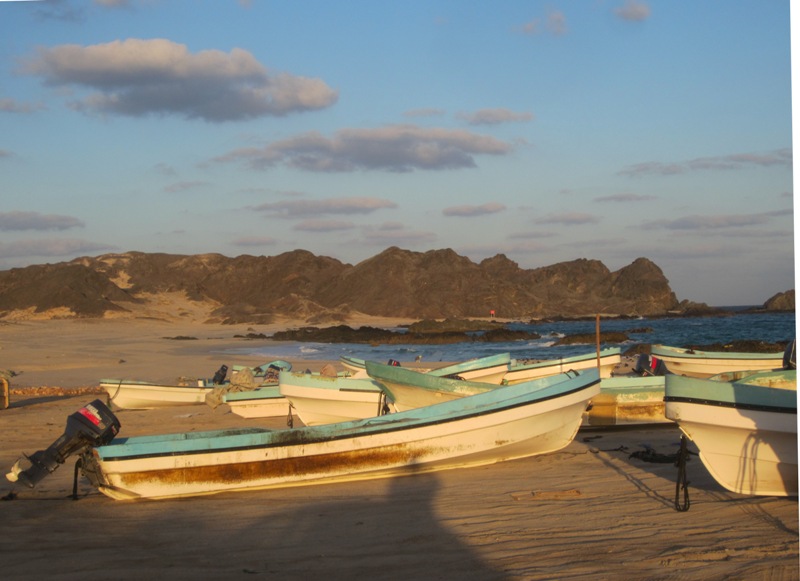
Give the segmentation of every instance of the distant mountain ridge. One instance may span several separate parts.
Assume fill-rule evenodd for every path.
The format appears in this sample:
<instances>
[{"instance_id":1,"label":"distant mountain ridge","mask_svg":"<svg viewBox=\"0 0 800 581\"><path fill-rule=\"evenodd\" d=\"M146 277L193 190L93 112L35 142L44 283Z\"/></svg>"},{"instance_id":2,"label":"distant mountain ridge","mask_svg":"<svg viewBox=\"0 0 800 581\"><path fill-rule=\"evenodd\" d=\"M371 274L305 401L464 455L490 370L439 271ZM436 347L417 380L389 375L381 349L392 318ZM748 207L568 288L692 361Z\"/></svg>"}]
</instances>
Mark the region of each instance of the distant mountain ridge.
<instances>
[{"instance_id":1,"label":"distant mountain ridge","mask_svg":"<svg viewBox=\"0 0 800 581\"><path fill-rule=\"evenodd\" d=\"M523 269L500 253L477 264L449 249L415 252L392 247L354 266L300 249L274 256L240 256L232 258L217 254L185 255L133 252L79 258L68 262L30 266L0 272L0 318L26 312L71 317L122 316L139 305L166 295L182 295L191 302L208 306L209 322L246 323L266 323L281 315L313 322L346 320L353 311L371 316L416 318L487 317L492 309L501 318L534 318L601 314L612 315L659 315L686 307L687 302L679 303L660 267L643 257L613 273L598 260L580 259L535 269Z\"/></svg>"}]
</instances>

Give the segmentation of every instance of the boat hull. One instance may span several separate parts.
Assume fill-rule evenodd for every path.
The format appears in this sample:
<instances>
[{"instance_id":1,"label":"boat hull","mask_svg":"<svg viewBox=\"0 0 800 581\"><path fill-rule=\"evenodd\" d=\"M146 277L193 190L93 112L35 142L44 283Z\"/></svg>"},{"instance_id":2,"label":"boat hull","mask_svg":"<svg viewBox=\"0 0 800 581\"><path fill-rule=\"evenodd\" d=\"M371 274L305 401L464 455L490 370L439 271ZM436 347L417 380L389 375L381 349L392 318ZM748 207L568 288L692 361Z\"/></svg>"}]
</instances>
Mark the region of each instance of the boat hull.
<instances>
[{"instance_id":1,"label":"boat hull","mask_svg":"<svg viewBox=\"0 0 800 581\"><path fill-rule=\"evenodd\" d=\"M610 378L614 369L621 361L619 349L615 349L613 353L605 354L601 353L600 362L595 354L552 360L525 366L510 367L504 378L505 383L512 384L566 372L572 370L576 371L594 368L598 368L602 379Z\"/></svg>"},{"instance_id":2,"label":"boat hull","mask_svg":"<svg viewBox=\"0 0 800 581\"><path fill-rule=\"evenodd\" d=\"M665 415L664 396L665 377L661 376L634 377L624 376L601 379L600 393L592 399L590 408L584 416L583 427L597 427L665 423L672 423Z\"/></svg>"},{"instance_id":3,"label":"boat hull","mask_svg":"<svg viewBox=\"0 0 800 581\"><path fill-rule=\"evenodd\" d=\"M188 405L205 404L206 395L214 390L211 387L172 386L153 384L139 382L102 380L99 386L106 392L109 405L113 410L126 409L153 409L165 407Z\"/></svg>"},{"instance_id":4,"label":"boat hull","mask_svg":"<svg viewBox=\"0 0 800 581\"><path fill-rule=\"evenodd\" d=\"M281 373L279 391L291 404L301 421L307 426L323 425L373 417L381 415L383 404L382 392L379 386L370 379L316 376L296 373Z\"/></svg>"},{"instance_id":5,"label":"boat hull","mask_svg":"<svg viewBox=\"0 0 800 581\"><path fill-rule=\"evenodd\" d=\"M291 412L291 403L279 393L278 385L273 387L263 388L250 391L228 393L223 396L223 402L229 406L232 413L245 418L259 418L289 416Z\"/></svg>"},{"instance_id":6,"label":"boat hull","mask_svg":"<svg viewBox=\"0 0 800 581\"><path fill-rule=\"evenodd\" d=\"M600 390L597 375L568 379L560 388L535 396L513 387L501 388L514 391L472 398L425 409L334 425L275 431L257 430L178 434L127 439L94 449L91 455L84 455L84 472L103 493L115 499L183 497L223 492L274 488L387 477L446 469L480 465L553 452L569 444L575 436L588 400Z\"/></svg>"},{"instance_id":7,"label":"boat hull","mask_svg":"<svg viewBox=\"0 0 800 581\"><path fill-rule=\"evenodd\" d=\"M783 353L742 353L695 351L660 345L652 345L651 354L658 359L662 360L670 372L674 374L702 378L706 378L723 373L742 370L761 371L780 369L783 364Z\"/></svg>"},{"instance_id":8,"label":"boat hull","mask_svg":"<svg viewBox=\"0 0 800 581\"><path fill-rule=\"evenodd\" d=\"M728 490L741 494L773 496L795 496L798 491L796 388L792 391L754 385L706 381L721 384L717 391L728 388L733 395L729 397L718 397L691 378L670 375L666 382L665 411L667 417L677 422L683 433L697 445L702 462L717 482Z\"/></svg>"}]
</instances>

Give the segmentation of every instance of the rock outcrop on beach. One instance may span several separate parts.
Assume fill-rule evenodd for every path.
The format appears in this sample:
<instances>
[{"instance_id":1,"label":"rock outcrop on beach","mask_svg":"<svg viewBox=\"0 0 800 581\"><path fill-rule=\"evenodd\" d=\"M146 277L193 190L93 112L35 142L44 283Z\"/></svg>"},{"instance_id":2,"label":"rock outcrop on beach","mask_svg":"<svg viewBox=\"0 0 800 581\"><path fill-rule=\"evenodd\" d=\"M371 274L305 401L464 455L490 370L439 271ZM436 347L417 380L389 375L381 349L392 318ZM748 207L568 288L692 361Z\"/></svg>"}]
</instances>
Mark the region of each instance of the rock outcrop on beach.
<instances>
[{"instance_id":1,"label":"rock outcrop on beach","mask_svg":"<svg viewBox=\"0 0 800 581\"><path fill-rule=\"evenodd\" d=\"M613 273L598 260L580 259L535 269L525 269L501 254L476 263L449 249L414 252L393 247L354 266L300 249L271 257L244 255L232 258L217 254L189 255L131 252L79 258L65 263L32 266L0 272L0 317L31 315L84 317L123 316L147 305L167 316L175 307L164 297L177 296L204 307L210 321L236 323L265 323L280 315L315 323L345 322L351 312L373 316L417 318L488 317L493 309L497 317L523 319L564 316L611 315L661 315L681 307L660 267L643 257Z\"/></svg>"},{"instance_id":2,"label":"rock outcrop on beach","mask_svg":"<svg viewBox=\"0 0 800 581\"><path fill-rule=\"evenodd\" d=\"M765 310L772 311L786 311L790 312L795 310L795 292L793 289L775 295L766 301L763 306Z\"/></svg>"}]
</instances>

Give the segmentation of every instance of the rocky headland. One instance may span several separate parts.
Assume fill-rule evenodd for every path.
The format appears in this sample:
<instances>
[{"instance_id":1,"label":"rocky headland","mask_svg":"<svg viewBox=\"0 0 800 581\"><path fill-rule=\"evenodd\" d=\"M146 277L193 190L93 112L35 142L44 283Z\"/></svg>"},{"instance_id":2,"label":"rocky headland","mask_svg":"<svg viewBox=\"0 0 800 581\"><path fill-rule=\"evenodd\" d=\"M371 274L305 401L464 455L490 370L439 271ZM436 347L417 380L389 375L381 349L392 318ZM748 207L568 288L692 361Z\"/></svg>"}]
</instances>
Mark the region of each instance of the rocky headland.
<instances>
[{"instance_id":1,"label":"rocky headland","mask_svg":"<svg viewBox=\"0 0 800 581\"><path fill-rule=\"evenodd\" d=\"M476 263L449 249L414 252L393 247L355 265L300 250L269 257L244 255L232 258L217 254L189 255L131 252L79 258L68 262L30 266L0 271L0 317L7 320L62 318L148 318L230 324L268 324L284 318L304 321L309 325L340 325L359 315L404 318L415 320L452 318L489 319L492 312L502 320L534 320L602 316L660 316L720 314L705 304L677 299L661 269L649 259L640 258L613 273L599 260L580 259L534 269L524 269L501 254ZM762 307L768 310L794 310L794 289L771 297Z\"/></svg>"}]
</instances>

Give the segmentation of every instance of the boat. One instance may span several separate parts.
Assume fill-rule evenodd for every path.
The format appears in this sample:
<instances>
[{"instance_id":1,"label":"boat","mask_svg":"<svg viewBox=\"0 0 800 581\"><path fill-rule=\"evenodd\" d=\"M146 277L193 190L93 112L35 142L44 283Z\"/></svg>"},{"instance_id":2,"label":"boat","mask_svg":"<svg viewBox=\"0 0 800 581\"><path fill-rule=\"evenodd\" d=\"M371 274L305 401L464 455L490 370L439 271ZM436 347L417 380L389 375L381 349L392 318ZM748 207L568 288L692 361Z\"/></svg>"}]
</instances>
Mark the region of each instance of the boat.
<instances>
[{"instance_id":1,"label":"boat","mask_svg":"<svg viewBox=\"0 0 800 581\"><path fill-rule=\"evenodd\" d=\"M204 404L206 395L213 391L214 386L205 380L197 380L197 385L193 386L176 384L172 385L155 383L144 381L117 379L102 379L98 385L107 393L107 401L113 410L130 409L151 409L163 407L189 405Z\"/></svg>"},{"instance_id":2,"label":"boat","mask_svg":"<svg viewBox=\"0 0 800 581\"><path fill-rule=\"evenodd\" d=\"M122 438L104 437L99 446L84 438L80 459L80 470L100 492L114 499L169 498L389 477L487 464L550 453L562 449L574 439L588 401L600 391L597 370L563 374L541 389L531 390L527 384L505 386L477 395L414 410L348 422L273 431L256 427ZM8 477L31 483L30 469L25 470L17 463ZM33 469L34 474L45 476L47 470Z\"/></svg>"},{"instance_id":3,"label":"boat","mask_svg":"<svg viewBox=\"0 0 800 581\"><path fill-rule=\"evenodd\" d=\"M252 390L225 393L221 401L229 406L231 413L246 418L278 417L291 415L291 403L280 392L278 384L256 388Z\"/></svg>"},{"instance_id":4,"label":"boat","mask_svg":"<svg viewBox=\"0 0 800 581\"><path fill-rule=\"evenodd\" d=\"M343 355L341 355L339 359L341 364L345 367L346 370L350 372L351 376L356 378L367 377L364 359Z\"/></svg>"},{"instance_id":5,"label":"boat","mask_svg":"<svg viewBox=\"0 0 800 581\"><path fill-rule=\"evenodd\" d=\"M477 381L490 384L499 385L503 379L512 363L511 354L507 352L498 354L477 358L430 370L426 372L427 375L473 381Z\"/></svg>"},{"instance_id":6,"label":"boat","mask_svg":"<svg viewBox=\"0 0 800 581\"><path fill-rule=\"evenodd\" d=\"M307 426L322 425L372 417L393 411L393 406L387 402L379 385L370 378L356 378L340 375L329 376L320 374L289 372L281 372L279 376L279 393L289 401L300 419Z\"/></svg>"},{"instance_id":7,"label":"boat","mask_svg":"<svg viewBox=\"0 0 800 581\"><path fill-rule=\"evenodd\" d=\"M254 367L235 366L230 380L225 379L228 369L225 365L221 366L213 378L188 379L182 378L171 384L166 384L144 381L124 379L100 379L99 386L107 393L107 402L113 410L128 409L150 409L173 406L205 404L208 398L218 392L222 393L236 389L253 389L260 385L277 384L276 369L291 368L291 363L278 360Z\"/></svg>"},{"instance_id":8,"label":"boat","mask_svg":"<svg viewBox=\"0 0 800 581\"><path fill-rule=\"evenodd\" d=\"M729 371L748 370L753 371L774 370L783 368L784 352L776 353L718 352L702 351L655 344L651 346L651 354L663 362L671 373L693 377L706 378Z\"/></svg>"},{"instance_id":9,"label":"boat","mask_svg":"<svg viewBox=\"0 0 800 581\"><path fill-rule=\"evenodd\" d=\"M599 394L592 399L591 404L584 417L583 427L602 427L647 424L672 423L666 418L664 404L665 376L649 376L621 375L601 379Z\"/></svg>"},{"instance_id":10,"label":"boat","mask_svg":"<svg viewBox=\"0 0 800 581\"><path fill-rule=\"evenodd\" d=\"M698 378L676 375L667 375L665 383L665 416L676 422L683 434L697 446L701 460L716 481L729 491L749 495L780 496L796 496L798 491L797 436L797 393L796 370L792 369L748 373L733 381L726 381L724 376L713 378Z\"/></svg>"},{"instance_id":11,"label":"boat","mask_svg":"<svg viewBox=\"0 0 800 581\"><path fill-rule=\"evenodd\" d=\"M436 376L457 378L495 384L500 384L507 372L512 362L510 352L476 358L434 369L418 370ZM340 361L344 367L354 373L354 377L368 377L365 360L348 356L340 356ZM388 365L400 366L399 362L390 359Z\"/></svg>"},{"instance_id":12,"label":"boat","mask_svg":"<svg viewBox=\"0 0 800 581\"><path fill-rule=\"evenodd\" d=\"M570 370L578 370L599 367L601 379L611 377L613 370L621 361L621 348L610 348L573 356L527 364L511 365L503 378L503 382L510 384L564 372Z\"/></svg>"},{"instance_id":13,"label":"boat","mask_svg":"<svg viewBox=\"0 0 800 581\"><path fill-rule=\"evenodd\" d=\"M468 381L450 377L442 377L405 368L366 361L366 369L371 378L378 382L398 411L410 410L492 391L503 387L499 385L476 381ZM525 386L529 389L537 389L563 380L563 373L516 384ZM579 372L569 372L575 374Z\"/></svg>"}]
</instances>

